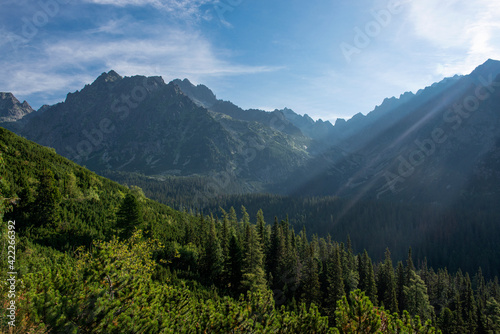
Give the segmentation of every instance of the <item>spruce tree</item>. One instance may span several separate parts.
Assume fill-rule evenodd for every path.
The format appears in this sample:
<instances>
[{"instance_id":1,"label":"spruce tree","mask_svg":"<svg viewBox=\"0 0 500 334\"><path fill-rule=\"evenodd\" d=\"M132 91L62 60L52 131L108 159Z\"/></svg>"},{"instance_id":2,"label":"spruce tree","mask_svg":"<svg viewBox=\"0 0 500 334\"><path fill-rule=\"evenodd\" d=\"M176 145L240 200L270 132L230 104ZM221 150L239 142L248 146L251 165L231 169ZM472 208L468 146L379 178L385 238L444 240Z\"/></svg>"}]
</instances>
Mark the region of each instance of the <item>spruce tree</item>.
<instances>
[{"instance_id":1,"label":"spruce tree","mask_svg":"<svg viewBox=\"0 0 500 334\"><path fill-rule=\"evenodd\" d=\"M350 237L348 236L347 244L347 248L344 248L344 244L342 242L340 249L342 267L343 269L344 285L346 292L354 291L357 287L359 279L356 264L356 260L352 250L351 245Z\"/></svg>"},{"instance_id":2,"label":"spruce tree","mask_svg":"<svg viewBox=\"0 0 500 334\"><path fill-rule=\"evenodd\" d=\"M244 233L244 230L242 230L238 223L237 215L235 210L234 207L231 207L228 214L228 218L230 223L233 228L235 228L238 233Z\"/></svg>"},{"instance_id":3,"label":"spruce tree","mask_svg":"<svg viewBox=\"0 0 500 334\"><path fill-rule=\"evenodd\" d=\"M330 316L333 317L335 313L336 306L338 301L342 299L345 294L341 261L340 251L339 247L335 247L333 253L327 263L327 278L326 299L326 303L325 308Z\"/></svg>"},{"instance_id":4,"label":"spruce tree","mask_svg":"<svg viewBox=\"0 0 500 334\"><path fill-rule=\"evenodd\" d=\"M385 261L380 267L377 278L377 282L378 296L380 302L385 308L391 312L398 312L397 298L396 289L396 283L395 276L389 249L387 249L385 253Z\"/></svg>"},{"instance_id":5,"label":"spruce tree","mask_svg":"<svg viewBox=\"0 0 500 334\"><path fill-rule=\"evenodd\" d=\"M297 250L296 239L294 231L290 228L287 232L288 236L285 240L285 250L284 255L283 264L279 278L281 283L284 296L287 300L291 300L295 297L294 295L300 284L300 262Z\"/></svg>"},{"instance_id":6,"label":"spruce tree","mask_svg":"<svg viewBox=\"0 0 500 334\"><path fill-rule=\"evenodd\" d=\"M363 261L366 268L366 273L367 273L365 289L366 293L365 293L367 297L371 300L374 305L378 304L377 292L377 288L374 271L372 261L369 257L367 252L366 249L362 256L364 260Z\"/></svg>"},{"instance_id":7,"label":"spruce tree","mask_svg":"<svg viewBox=\"0 0 500 334\"><path fill-rule=\"evenodd\" d=\"M316 305L320 305L321 292L320 291L320 285L318 271L318 264L317 260L314 255L315 254L312 242L308 247L306 253L306 257L304 260L302 275L301 288L302 293L301 296L303 301L308 305L315 303Z\"/></svg>"},{"instance_id":8,"label":"spruce tree","mask_svg":"<svg viewBox=\"0 0 500 334\"><path fill-rule=\"evenodd\" d=\"M367 286L367 276L368 278L367 266L365 262L364 254L367 250L365 248L363 255L359 255L357 258L357 266L359 282L358 283L358 288L366 294Z\"/></svg>"},{"instance_id":9,"label":"spruce tree","mask_svg":"<svg viewBox=\"0 0 500 334\"><path fill-rule=\"evenodd\" d=\"M433 311L431 304L430 306L429 298L427 292L427 288L423 280L414 271L410 271L410 277L408 285L404 286L404 292L406 305L405 309L412 315L418 315L421 319L426 320L431 318Z\"/></svg>"},{"instance_id":10,"label":"spruce tree","mask_svg":"<svg viewBox=\"0 0 500 334\"><path fill-rule=\"evenodd\" d=\"M36 213L31 217L36 226L40 226L44 225L51 226L57 225L60 218L60 207L61 195L58 187L57 187L53 172L47 169L41 173L38 185L34 211Z\"/></svg>"},{"instance_id":11,"label":"spruce tree","mask_svg":"<svg viewBox=\"0 0 500 334\"><path fill-rule=\"evenodd\" d=\"M140 228L142 221L142 212L140 203L137 199L133 194L129 193L124 198L117 213L117 226L120 232L120 236L124 239L129 238L132 234L135 227Z\"/></svg>"},{"instance_id":12,"label":"spruce tree","mask_svg":"<svg viewBox=\"0 0 500 334\"><path fill-rule=\"evenodd\" d=\"M408 310L407 307L405 289L409 284L409 281L411 277L411 273L414 273L414 271L410 271L408 274L400 260L397 265L396 274L396 292L398 304L398 307L401 313L404 310Z\"/></svg>"},{"instance_id":13,"label":"spruce tree","mask_svg":"<svg viewBox=\"0 0 500 334\"><path fill-rule=\"evenodd\" d=\"M243 258L242 277L242 285L245 290L256 292L265 290L267 285L263 265L263 254L261 245L258 234L256 231L254 226L246 225L245 253Z\"/></svg>"},{"instance_id":14,"label":"spruce tree","mask_svg":"<svg viewBox=\"0 0 500 334\"><path fill-rule=\"evenodd\" d=\"M250 224L250 218L248 213L245 207L243 205L241 206L242 218L243 228L246 229L246 226Z\"/></svg>"},{"instance_id":15,"label":"spruce tree","mask_svg":"<svg viewBox=\"0 0 500 334\"><path fill-rule=\"evenodd\" d=\"M281 278L283 272L285 256L286 248L285 239L280 225L277 220L277 217L275 217L275 221L271 231L270 244L267 256L266 255L267 263L267 272L269 272L272 277L273 282L268 282L273 290L278 289L282 290L283 286Z\"/></svg>"},{"instance_id":16,"label":"spruce tree","mask_svg":"<svg viewBox=\"0 0 500 334\"><path fill-rule=\"evenodd\" d=\"M267 228L266 223L264 219L264 215L262 209L258 209L260 210L257 213L257 231L262 244L264 253L266 253L269 245L269 237ZM265 257L264 260L265 262Z\"/></svg>"},{"instance_id":17,"label":"spruce tree","mask_svg":"<svg viewBox=\"0 0 500 334\"><path fill-rule=\"evenodd\" d=\"M221 234L220 232L221 237L220 239L222 251L222 257L224 265L223 268L223 280L224 280L226 284L228 279L228 274L229 268L226 266L228 258L230 255L230 240L232 236L232 234L230 228L230 224L228 219L226 215L223 216L223 217L221 229Z\"/></svg>"},{"instance_id":18,"label":"spruce tree","mask_svg":"<svg viewBox=\"0 0 500 334\"><path fill-rule=\"evenodd\" d=\"M229 250L225 265L227 272L228 286L235 296L239 295L242 291L241 290L242 273L243 263L243 257L241 245L235 235L232 235L229 244Z\"/></svg>"},{"instance_id":19,"label":"spruce tree","mask_svg":"<svg viewBox=\"0 0 500 334\"><path fill-rule=\"evenodd\" d=\"M491 297L486 301L485 313L486 321L486 326L494 333L500 333L500 302L498 302L495 298Z\"/></svg>"},{"instance_id":20,"label":"spruce tree","mask_svg":"<svg viewBox=\"0 0 500 334\"><path fill-rule=\"evenodd\" d=\"M216 232L215 222L212 218L210 221L209 235L206 241L204 254L202 258L201 268L201 272L203 279L206 283L211 284L220 285L221 281L220 280L222 273L223 266L223 262L222 251L219 238Z\"/></svg>"},{"instance_id":21,"label":"spruce tree","mask_svg":"<svg viewBox=\"0 0 500 334\"><path fill-rule=\"evenodd\" d=\"M462 302L462 316L469 331L474 332L476 328L476 304L474 299L474 295L470 278L467 272L463 280L462 287L462 292L460 298Z\"/></svg>"}]
</instances>

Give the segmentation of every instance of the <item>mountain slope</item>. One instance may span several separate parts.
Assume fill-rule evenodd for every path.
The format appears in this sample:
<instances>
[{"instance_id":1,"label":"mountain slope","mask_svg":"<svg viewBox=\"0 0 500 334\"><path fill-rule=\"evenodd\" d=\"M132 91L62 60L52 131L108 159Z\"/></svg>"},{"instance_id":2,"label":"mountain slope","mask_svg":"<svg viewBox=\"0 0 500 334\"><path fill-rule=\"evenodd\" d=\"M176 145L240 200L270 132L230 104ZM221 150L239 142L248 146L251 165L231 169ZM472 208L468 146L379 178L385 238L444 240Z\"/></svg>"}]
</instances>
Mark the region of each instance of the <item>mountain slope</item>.
<instances>
[{"instance_id":1,"label":"mountain slope","mask_svg":"<svg viewBox=\"0 0 500 334\"><path fill-rule=\"evenodd\" d=\"M202 175L223 184L221 192L261 190L267 184L276 180L283 180L297 167L304 164L309 155L306 149L308 139L300 135L295 137L257 121L232 118L218 112L210 111L196 104L173 82L167 84L159 77L136 76L123 78L114 71L103 74L80 91L68 94L64 102L38 110L28 119L22 119L16 124L3 125L30 139L43 145L55 148L57 152L95 171L107 170L139 173L152 176L177 175L181 176Z\"/></svg>"},{"instance_id":2,"label":"mountain slope","mask_svg":"<svg viewBox=\"0 0 500 334\"><path fill-rule=\"evenodd\" d=\"M336 141L334 126L328 121L325 122L320 119L315 121L307 114L303 115L299 115L292 110L287 108L283 108L285 109L279 110L289 121L301 130L303 134L321 143L326 143L330 142L330 144Z\"/></svg>"},{"instance_id":3,"label":"mountain slope","mask_svg":"<svg viewBox=\"0 0 500 334\"><path fill-rule=\"evenodd\" d=\"M276 110L272 112L267 112L262 110L254 109L244 110L237 106L231 102L217 99L214 93L210 89L203 85L194 86L188 79L181 80L177 79L172 81L174 84L178 85L181 90L197 104L214 112L227 115L234 119L260 123L264 126L268 127L292 136L302 136L301 130L286 118L282 111Z\"/></svg>"},{"instance_id":4,"label":"mountain slope","mask_svg":"<svg viewBox=\"0 0 500 334\"><path fill-rule=\"evenodd\" d=\"M405 103L396 103L395 108L386 110L380 115L367 115L365 119L374 118L373 122L366 122L360 130L311 162L303 182L294 191L300 193L395 199L403 201L416 201L446 203L466 194L478 193L474 185L478 179L486 177L489 188L482 193L497 196L498 178L495 174L499 167L494 157L498 155L500 116L497 109L500 105L500 93L499 84L500 62L489 61L467 76L450 78L408 97Z\"/></svg>"},{"instance_id":5,"label":"mountain slope","mask_svg":"<svg viewBox=\"0 0 500 334\"><path fill-rule=\"evenodd\" d=\"M128 188L99 176L48 149L0 128L0 168L2 172L0 183L0 221L10 228L0 230L0 245L16 255L0 260L1 278L8 283L0 285L0 304L11 311L0 324L0 332L25 333L167 333L225 332L240 333L299 333L305 329L315 333L337 333L337 326L328 323L329 307L322 307L318 297L308 306L309 294L303 292L311 271L317 278L320 272L319 266L300 265L308 262L326 264L329 251L320 256L301 251L307 247L329 249L345 252L339 265L346 266L356 260L355 254L335 241L317 238L309 243L305 234L298 235L283 221L272 235L279 245L292 238L287 247L296 260L291 263L290 271L298 274L268 282L267 277L279 277L278 267L266 265L262 259L264 251L269 263L277 263L283 256L263 247L258 230L272 231L262 218L258 225L232 215L223 225L213 217L179 212L145 198L140 189ZM385 319L386 324L411 332L414 326L423 329L420 319L412 315L412 324L403 327L401 318L382 313L359 290L356 294L365 313ZM359 318L347 316L341 319L359 328ZM317 295L329 293L328 284L318 285ZM349 307L346 300L336 308L347 315ZM363 271L354 266L350 276L358 278ZM242 254L235 258L221 251L228 244L232 254ZM429 324L425 324L428 334L436 332ZM292 309L296 303L302 306L296 310ZM260 281L253 279L258 274Z\"/></svg>"},{"instance_id":6,"label":"mountain slope","mask_svg":"<svg viewBox=\"0 0 500 334\"><path fill-rule=\"evenodd\" d=\"M165 84L160 77L147 78L138 76L124 79L112 71L99 76L95 82L78 92L68 94L65 101L35 114L25 125L21 133L30 139L43 145L52 147L62 154L79 163L84 164L93 170L111 169L129 171L140 171L146 174L177 173L182 174L199 173L208 170L221 168L229 161L231 141L221 126L213 120L205 109L198 107L172 84Z\"/></svg>"}]
</instances>

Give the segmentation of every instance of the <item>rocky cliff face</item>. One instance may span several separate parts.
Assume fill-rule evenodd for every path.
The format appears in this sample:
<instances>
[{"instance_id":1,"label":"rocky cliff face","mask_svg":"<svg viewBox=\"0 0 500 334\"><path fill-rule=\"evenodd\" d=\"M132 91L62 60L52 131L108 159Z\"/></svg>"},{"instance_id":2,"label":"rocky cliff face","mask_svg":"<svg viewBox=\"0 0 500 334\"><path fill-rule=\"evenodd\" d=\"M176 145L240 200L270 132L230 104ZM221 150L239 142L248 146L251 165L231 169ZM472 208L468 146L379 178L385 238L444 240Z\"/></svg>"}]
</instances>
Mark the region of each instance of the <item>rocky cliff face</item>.
<instances>
[{"instance_id":1,"label":"rocky cliff face","mask_svg":"<svg viewBox=\"0 0 500 334\"><path fill-rule=\"evenodd\" d=\"M29 104L25 100L22 104L12 93L4 92L0 92L0 123L5 122L13 122L18 120L29 114L34 111Z\"/></svg>"}]
</instances>

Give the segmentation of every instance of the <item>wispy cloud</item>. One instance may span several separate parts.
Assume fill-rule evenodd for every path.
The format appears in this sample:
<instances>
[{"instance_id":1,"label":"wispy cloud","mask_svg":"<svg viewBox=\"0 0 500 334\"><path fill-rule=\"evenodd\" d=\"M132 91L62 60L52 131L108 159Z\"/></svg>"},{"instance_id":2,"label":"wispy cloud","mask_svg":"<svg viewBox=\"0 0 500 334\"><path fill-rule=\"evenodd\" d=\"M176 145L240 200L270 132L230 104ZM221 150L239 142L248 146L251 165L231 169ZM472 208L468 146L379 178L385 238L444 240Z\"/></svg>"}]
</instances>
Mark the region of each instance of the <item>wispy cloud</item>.
<instances>
[{"instance_id":1,"label":"wispy cloud","mask_svg":"<svg viewBox=\"0 0 500 334\"><path fill-rule=\"evenodd\" d=\"M437 2L433 0L412 1L409 18L413 24L415 34L429 43L443 55L443 60L436 67L437 74L449 76L459 73L464 74L469 72L475 67L489 58L500 58L500 47L496 36L500 36L500 3L487 0L466 1L462 0L443 0Z\"/></svg>"},{"instance_id":2,"label":"wispy cloud","mask_svg":"<svg viewBox=\"0 0 500 334\"><path fill-rule=\"evenodd\" d=\"M5 68L5 75L0 78L0 90L7 90L22 96L45 93L52 99L55 93L63 98L67 92L82 88L84 84L91 82L101 72L113 69L122 75L161 75L168 81L177 78L188 78L194 82L202 82L211 77L228 76L259 73L279 70L279 67L239 64L231 60L231 51L216 49L210 41L195 29L181 29L159 24L152 25L145 29L136 29L133 21L128 22L126 17L118 20L110 19L99 26L76 34L61 34L52 40L38 43L34 46L32 54L23 54L25 58L21 65L9 64L9 60L0 60L0 66ZM119 29L116 27L121 27L122 34L117 36ZM96 69L93 74L88 68Z\"/></svg>"},{"instance_id":3,"label":"wispy cloud","mask_svg":"<svg viewBox=\"0 0 500 334\"><path fill-rule=\"evenodd\" d=\"M197 32L162 27L167 30L164 34L146 37L120 39L112 42L105 38L98 40L94 38L65 41L49 45L45 50L47 57L61 66L65 64L69 66L79 64L83 65L99 63L104 67L113 68L126 74L142 74L147 67L151 73L152 64L160 71L165 71L173 77L182 76L204 76L209 75L213 76L247 74L277 70L277 67L239 65L224 59L218 54L225 53L214 49L210 41Z\"/></svg>"},{"instance_id":4,"label":"wispy cloud","mask_svg":"<svg viewBox=\"0 0 500 334\"><path fill-rule=\"evenodd\" d=\"M202 9L203 6L216 4L219 0L84 0L85 2L102 5L109 5L119 7L134 6L139 7L148 6L152 6L156 8L167 12L178 18L185 19L189 17L210 19L209 11Z\"/></svg>"},{"instance_id":5,"label":"wispy cloud","mask_svg":"<svg viewBox=\"0 0 500 334\"><path fill-rule=\"evenodd\" d=\"M210 3L215 3L215 0L85 0L83 1L96 4L107 5L111 5L120 7L129 6L145 6L150 5L159 8L170 10L184 9L197 8L205 4Z\"/></svg>"}]
</instances>

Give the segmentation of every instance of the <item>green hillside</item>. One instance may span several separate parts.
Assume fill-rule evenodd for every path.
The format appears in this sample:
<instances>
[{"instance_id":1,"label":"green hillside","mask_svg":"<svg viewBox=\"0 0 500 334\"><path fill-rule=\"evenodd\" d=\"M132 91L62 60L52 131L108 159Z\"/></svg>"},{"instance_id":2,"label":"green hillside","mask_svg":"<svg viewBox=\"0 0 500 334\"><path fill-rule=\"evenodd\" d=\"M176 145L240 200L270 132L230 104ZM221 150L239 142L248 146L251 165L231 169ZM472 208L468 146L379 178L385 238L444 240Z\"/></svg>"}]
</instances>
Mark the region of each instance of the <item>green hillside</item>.
<instances>
[{"instance_id":1,"label":"green hillside","mask_svg":"<svg viewBox=\"0 0 500 334\"><path fill-rule=\"evenodd\" d=\"M140 188L127 188L97 175L57 155L53 150L37 145L0 128L2 225L0 239L2 252L0 273L2 281L0 303L3 309L0 318L0 331L7 333L363 333L436 333L439 326L444 333L473 332L477 329L495 331L500 327L500 288L497 281L486 282L480 272L472 278L460 271L453 275L442 268L435 272L424 264L414 265L410 252L406 264L399 263L394 267L388 250L383 262L374 265L367 253L354 254L350 245L315 236L308 238L305 229L297 235L287 221L275 218L272 226L265 223L263 211L258 212L254 221L242 206L239 219L234 209L222 213L222 219L179 211L145 198ZM8 252L15 243L15 258Z\"/></svg>"}]
</instances>

